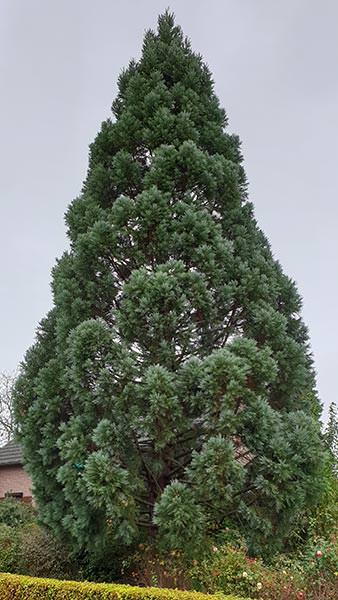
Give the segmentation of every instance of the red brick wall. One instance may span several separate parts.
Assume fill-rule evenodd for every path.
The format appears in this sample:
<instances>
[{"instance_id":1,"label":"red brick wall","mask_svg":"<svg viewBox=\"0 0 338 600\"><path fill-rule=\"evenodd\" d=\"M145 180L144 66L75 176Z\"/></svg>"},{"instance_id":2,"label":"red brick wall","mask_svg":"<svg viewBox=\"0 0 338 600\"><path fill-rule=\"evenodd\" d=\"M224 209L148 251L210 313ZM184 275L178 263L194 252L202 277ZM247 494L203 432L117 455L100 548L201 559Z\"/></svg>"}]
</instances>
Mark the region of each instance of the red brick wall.
<instances>
[{"instance_id":1,"label":"red brick wall","mask_svg":"<svg viewBox=\"0 0 338 600\"><path fill-rule=\"evenodd\" d=\"M21 466L17 465L11 466L0 466L0 499L5 497L7 492L14 492L12 493L23 492L23 499L27 501L32 498L31 484L31 480L28 474L24 470Z\"/></svg>"}]
</instances>

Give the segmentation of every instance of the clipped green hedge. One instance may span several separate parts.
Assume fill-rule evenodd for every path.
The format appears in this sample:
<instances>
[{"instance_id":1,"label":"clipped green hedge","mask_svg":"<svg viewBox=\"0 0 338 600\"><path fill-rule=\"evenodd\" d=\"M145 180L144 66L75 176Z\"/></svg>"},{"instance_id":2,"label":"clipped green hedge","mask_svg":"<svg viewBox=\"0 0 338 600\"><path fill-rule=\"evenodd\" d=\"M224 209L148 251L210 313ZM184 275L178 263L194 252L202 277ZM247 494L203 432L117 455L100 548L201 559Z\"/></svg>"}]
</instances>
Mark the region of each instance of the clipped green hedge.
<instances>
[{"instance_id":1,"label":"clipped green hedge","mask_svg":"<svg viewBox=\"0 0 338 600\"><path fill-rule=\"evenodd\" d=\"M65 581L50 579L44 579L25 576L0 573L0 600L208 600L220 598L216 596L213 596L191 591L182 591L170 589L154 588L142 588L125 585L115 584L98 584L85 582ZM222 596L222 600L240 600L233 596Z\"/></svg>"}]
</instances>

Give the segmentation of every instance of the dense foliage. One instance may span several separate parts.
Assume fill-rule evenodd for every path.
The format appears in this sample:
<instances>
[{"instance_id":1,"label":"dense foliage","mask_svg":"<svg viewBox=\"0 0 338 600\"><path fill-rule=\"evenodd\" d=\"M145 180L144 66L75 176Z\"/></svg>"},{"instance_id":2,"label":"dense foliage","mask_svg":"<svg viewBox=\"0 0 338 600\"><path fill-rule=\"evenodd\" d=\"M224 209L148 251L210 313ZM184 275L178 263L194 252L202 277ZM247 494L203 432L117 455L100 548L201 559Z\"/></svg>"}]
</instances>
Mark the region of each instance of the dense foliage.
<instances>
[{"instance_id":1,"label":"dense foliage","mask_svg":"<svg viewBox=\"0 0 338 600\"><path fill-rule=\"evenodd\" d=\"M26 461L34 482L34 492L43 521L80 552L122 548L154 537L160 546L193 552L227 526L236 527L244 534L251 552L277 548L293 526L295 517L314 501L320 486L322 455L314 379L306 329L300 317L301 300L293 282L282 272L254 218L246 184L238 138L226 132L227 118L215 95L209 70L190 46L168 12L159 18L158 31L146 33L140 61L131 63L120 77L118 95L112 106L114 120L105 121L90 151L89 171L81 194L70 206L66 216L70 246L53 270L54 307L40 325L35 345L28 351L16 388L16 412Z\"/></svg>"},{"instance_id":2,"label":"dense foliage","mask_svg":"<svg viewBox=\"0 0 338 600\"><path fill-rule=\"evenodd\" d=\"M0 596L2 600L121 600L213 600L209 597L207 598L204 594L193 592L186 592L175 590L164 590L153 588L139 588L122 585L106 584L80 583L72 581L60 581L53 579L42 579L4 574L0 574ZM236 600L236 596L225 596L222 600Z\"/></svg>"},{"instance_id":3,"label":"dense foliage","mask_svg":"<svg viewBox=\"0 0 338 600\"><path fill-rule=\"evenodd\" d=\"M276 555L269 561L251 557L248 553L244 540L235 531L228 529L224 531L222 540L208 548L204 548L197 559L188 559L182 551L174 551L163 553L156 552L152 546L141 544L136 553L124 562L123 569L124 577L130 582L145 585L154 585L184 589L193 589L211 594L215 593L234 594L260 600L335 600L338 596L338 521L337 517L338 489L335 496L325 509L325 521L319 513L318 518L312 516L306 539L302 540L292 552Z\"/></svg>"},{"instance_id":4,"label":"dense foliage","mask_svg":"<svg viewBox=\"0 0 338 600\"><path fill-rule=\"evenodd\" d=\"M7 499L0 502L0 572L20 573L34 576L55 577L64 577L77 576L81 568L70 557L69 551L44 528L38 524L36 514L32 507L12 499Z\"/></svg>"},{"instance_id":5,"label":"dense foliage","mask_svg":"<svg viewBox=\"0 0 338 600\"><path fill-rule=\"evenodd\" d=\"M0 524L12 527L16 527L28 524L34 522L36 517L35 512L32 506L21 502L19 502L15 499L10 497L1 500L0 505Z\"/></svg>"},{"instance_id":6,"label":"dense foliage","mask_svg":"<svg viewBox=\"0 0 338 600\"><path fill-rule=\"evenodd\" d=\"M336 600L338 589L338 521L337 517L338 495L336 488L336 494L326 506L324 515L320 514L318 518L312 516L310 535L293 553L277 555L269 564L249 556L244 541L235 530L226 529L215 545L201 549L198 559L190 559L180 550L159 552L150 545L140 544L136 552L131 552L124 557L118 552L114 561L104 560L101 567L92 559L91 563L70 555L66 547L57 542L48 531L38 525L34 511L28 506L12 500L6 500L0 503L1 512L0 519L0 572L18 573L32 576L95 581L117 581L139 586L195 590L202 592L228 594L265 600ZM83 586L73 586L74 591L83 592ZM106 591L121 589L108 587L102 588ZM10 579L19 583L28 580ZM21 585L15 589L18 594ZM57 586L60 595L62 587ZM50 595L57 592L48 590Z\"/></svg>"},{"instance_id":7,"label":"dense foliage","mask_svg":"<svg viewBox=\"0 0 338 600\"><path fill-rule=\"evenodd\" d=\"M337 406L335 402L331 402L329 409L329 416L327 426L325 432L324 438L329 451L334 472L338 475L338 417Z\"/></svg>"}]
</instances>

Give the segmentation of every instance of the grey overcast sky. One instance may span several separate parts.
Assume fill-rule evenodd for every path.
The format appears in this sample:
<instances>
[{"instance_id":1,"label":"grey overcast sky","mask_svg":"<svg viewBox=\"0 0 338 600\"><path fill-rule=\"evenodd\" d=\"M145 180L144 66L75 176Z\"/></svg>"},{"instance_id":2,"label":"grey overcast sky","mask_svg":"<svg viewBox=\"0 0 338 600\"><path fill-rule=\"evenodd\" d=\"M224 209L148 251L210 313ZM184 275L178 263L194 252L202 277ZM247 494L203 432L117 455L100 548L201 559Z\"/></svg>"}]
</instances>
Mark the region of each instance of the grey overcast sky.
<instances>
[{"instance_id":1,"label":"grey overcast sky","mask_svg":"<svg viewBox=\"0 0 338 600\"><path fill-rule=\"evenodd\" d=\"M338 313L338 205L338 4L337 0L110 0L0 0L0 71L1 75L0 116L0 189L0 288L0 370L14 370L33 341L37 323L51 306L50 272L55 260L67 246L63 216L66 207L79 192L87 169L88 147L100 125L109 114L119 72L131 58L139 56L144 30L155 26L157 17L169 4L195 49L201 53L214 75L216 91L229 116L230 130L239 134L242 140L251 199L255 205L258 222L270 240L276 258L280 260L287 274L294 278L304 299L304 317L309 327L321 398L325 405L338 400L337 365Z\"/></svg>"}]
</instances>

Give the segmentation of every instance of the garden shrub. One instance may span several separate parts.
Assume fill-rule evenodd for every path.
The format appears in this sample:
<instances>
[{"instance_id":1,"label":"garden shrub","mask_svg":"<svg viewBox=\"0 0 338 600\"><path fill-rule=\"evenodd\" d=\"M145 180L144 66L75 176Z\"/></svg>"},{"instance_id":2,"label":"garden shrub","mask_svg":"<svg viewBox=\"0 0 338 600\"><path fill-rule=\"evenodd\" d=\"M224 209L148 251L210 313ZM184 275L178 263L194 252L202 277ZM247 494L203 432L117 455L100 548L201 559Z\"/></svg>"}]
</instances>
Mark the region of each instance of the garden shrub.
<instances>
[{"instance_id":1,"label":"garden shrub","mask_svg":"<svg viewBox=\"0 0 338 600\"><path fill-rule=\"evenodd\" d=\"M4 524L9 526L14 527L20 526L34 521L36 517L36 512L32 506L19 501L13 498L7 498L0 501L0 524Z\"/></svg>"},{"instance_id":2,"label":"garden shrub","mask_svg":"<svg viewBox=\"0 0 338 600\"><path fill-rule=\"evenodd\" d=\"M72 561L66 548L45 529L38 525L36 512L33 507L11 498L0 501L0 571L36 576L53 577L73 577Z\"/></svg>"},{"instance_id":3,"label":"garden shrub","mask_svg":"<svg viewBox=\"0 0 338 600\"><path fill-rule=\"evenodd\" d=\"M212 554L199 561L195 561L189 572L193 588L208 593L214 593L219 592L228 594L235 593L245 596L249 596L253 599L270 600L338 600L338 553L337 540L333 536L330 543L326 540L313 540L313 544L305 548L303 554L281 557L273 565L265 566L261 560L248 557L244 550L226 545L218 548L214 545Z\"/></svg>"},{"instance_id":4,"label":"garden shrub","mask_svg":"<svg viewBox=\"0 0 338 600\"><path fill-rule=\"evenodd\" d=\"M19 536L17 531L12 527L3 523L0 523L0 571L10 571L15 572L17 564L17 558L19 546Z\"/></svg>"},{"instance_id":5,"label":"garden shrub","mask_svg":"<svg viewBox=\"0 0 338 600\"><path fill-rule=\"evenodd\" d=\"M207 593L213 593L220 592L228 594L236 593L254 598L260 597L264 568L261 561L247 556L244 549L238 548L229 545L225 545L220 547L212 546L210 555L199 561L195 561L189 573L194 588Z\"/></svg>"},{"instance_id":6,"label":"garden shrub","mask_svg":"<svg viewBox=\"0 0 338 600\"><path fill-rule=\"evenodd\" d=\"M166 555L155 552L153 548L141 545L137 554L130 557L130 561L125 561L125 573L128 583L185 589L193 589L203 593L214 594L237 594L259 600L338 600L338 582L337 545L333 537L331 543L317 539L312 545L305 548L302 554L280 556L273 564L267 565L261 560L249 557L245 546L225 544L208 548L202 557L189 563L178 549Z\"/></svg>"},{"instance_id":7,"label":"garden shrub","mask_svg":"<svg viewBox=\"0 0 338 600\"><path fill-rule=\"evenodd\" d=\"M66 547L57 540L45 529L36 524L32 524L22 529L20 533L20 547L18 551L16 572L37 577L45 577L64 578L75 577L74 570L75 566Z\"/></svg>"},{"instance_id":8,"label":"garden shrub","mask_svg":"<svg viewBox=\"0 0 338 600\"><path fill-rule=\"evenodd\" d=\"M156 588L139 588L125 585L107 584L99 584L84 582L64 581L49 579L41 579L15 575L4 574L0 574L0 599L3 600L213 600L200 593ZM223 600L236 600L235 596L230 596Z\"/></svg>"},{"instance_id":9,"label":"garden shrub","mask_svg":"<svg viewBox=\"0 0 338 600\"><path fill-rule=\"evenodd\" d=\"M184 589L195 589L193 585L198 585L198 591L212 593L208 587L195 580L195 575L192 565L203 564L209 564L210 556L213 557L213 547L228 547L241 549L244 554L248 551L245 541L237 529L230 527L226 527L212 538L205 538L204 544L195 549L194 559L183 550L177 548L168 552L160 547L143 543L139 544L137 550L123 559L121 572L123 581L135 585L154 586Z\"/></svg>"}]
</instances>

